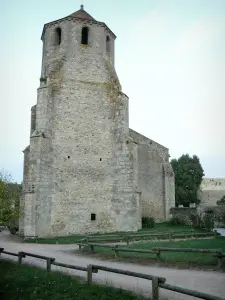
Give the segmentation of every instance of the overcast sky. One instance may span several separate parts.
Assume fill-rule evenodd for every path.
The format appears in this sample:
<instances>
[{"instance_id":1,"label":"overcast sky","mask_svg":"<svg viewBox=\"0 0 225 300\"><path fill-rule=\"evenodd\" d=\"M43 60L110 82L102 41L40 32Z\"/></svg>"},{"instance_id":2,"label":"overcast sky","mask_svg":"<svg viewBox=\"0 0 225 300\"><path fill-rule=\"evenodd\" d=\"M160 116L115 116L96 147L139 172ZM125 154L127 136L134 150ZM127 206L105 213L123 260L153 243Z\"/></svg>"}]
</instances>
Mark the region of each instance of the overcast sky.
<instances>
[{"instance_id":1,"label":"overcast sky","mask_svg":"<svg viewBox=\"0 0 225 300\"><path fill-rule=\"evenodd\" d=\"M172 158L177 158L186 153L198 155L204 169L206 177L225 177L225 15L225 0L144 0L140 1L124 0L84 0L85 10L97 20L105 22L117 36L116 45L116 68L123 90L130 97L130 127L169 148ZM0 28L1 43L0 52L0 134L1 138L0 157L0 167L10 172L16 181L21 182L23 170L23 155L22 151L29 143L30 119L30 107L36 103L41 67L42 43L40 39L42 30L45 23L67 16L80 8L81 0L9 0L5 1L0 0L0 9L1 13Z\"/></svg>"}]
</instances>

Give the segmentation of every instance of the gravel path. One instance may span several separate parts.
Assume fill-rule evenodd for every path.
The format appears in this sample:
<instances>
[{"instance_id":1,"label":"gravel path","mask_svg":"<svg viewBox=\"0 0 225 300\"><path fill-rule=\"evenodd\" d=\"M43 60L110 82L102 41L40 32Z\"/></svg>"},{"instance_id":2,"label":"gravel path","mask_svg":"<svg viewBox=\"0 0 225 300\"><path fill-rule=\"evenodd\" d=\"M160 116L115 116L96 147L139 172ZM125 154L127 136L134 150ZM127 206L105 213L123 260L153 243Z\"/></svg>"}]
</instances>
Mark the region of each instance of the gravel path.
<instances>
[{"instance_id":1,"label":"gravel path","mask_svg":"<svg viewBox=\"0 0 225 300\"><path fill-rule=\"evenodd\" d=\"M225 298L225 273L208 271L186 270L175 269L151 266L144 266L135 264L102 260L92 257L86 257L72 253L73 250L77 249L77 245L50 245L21 243L19 236L12 236L6 231L0 233L0 247L3 247L7 251L15 252L22 251L53 257L59 262L81 266L86 266L89 264L96 264L121 269L164 277L167 279L167 283L207 293ZM149 297L151 290L151 281L144 280L122 275L100 271L98 274L93 274L93 281L100 283L106 283L115 286L131 290ZM160 299L187 300L192 300L198 298L187 296L173 292L160 289ZM60 270L66 273L86 277L86 273L84 272L69 270L59 267L52 266L52 270ZM33 258L25 258L24 262L43 267L45 267L47 262ZM3 254L1 254L2 259L7 259L16 260L17 258Z\"/></svg>"}]
</instances>

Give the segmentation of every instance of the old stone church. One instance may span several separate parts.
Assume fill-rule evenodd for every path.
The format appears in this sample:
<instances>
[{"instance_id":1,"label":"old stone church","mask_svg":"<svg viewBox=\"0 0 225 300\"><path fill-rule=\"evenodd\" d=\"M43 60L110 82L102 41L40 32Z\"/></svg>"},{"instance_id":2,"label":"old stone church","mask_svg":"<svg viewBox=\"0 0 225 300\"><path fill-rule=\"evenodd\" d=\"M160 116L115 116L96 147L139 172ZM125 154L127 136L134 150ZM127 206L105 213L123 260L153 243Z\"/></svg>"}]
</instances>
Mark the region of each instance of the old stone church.
<instances>
[{"instance_id":1,"label":"old stone church","mask_svg":"<svg viewBox=\"0 0 225 300\"><path fill-rule=\"evenodd\" d=\"M40 85L38 89L37 104L31 108L31 121L30 144L24 151L24 170L23 193L21 200L20 234L27 236L38 236L67 235L79 233L125 231L135 231L141 228L141 216L152 216L158 221L162 221L168 218L170 207L175 206L174 185L174 176L169 160L169 153L167 148L149 139L129 128L129 98L122 92L120 83L114 67L114 50L116 36L105 23L97 21L84 10L82 5L80 10L64 18L45 24L42 35L43 51Z\"/></svg>"}]
</instances>

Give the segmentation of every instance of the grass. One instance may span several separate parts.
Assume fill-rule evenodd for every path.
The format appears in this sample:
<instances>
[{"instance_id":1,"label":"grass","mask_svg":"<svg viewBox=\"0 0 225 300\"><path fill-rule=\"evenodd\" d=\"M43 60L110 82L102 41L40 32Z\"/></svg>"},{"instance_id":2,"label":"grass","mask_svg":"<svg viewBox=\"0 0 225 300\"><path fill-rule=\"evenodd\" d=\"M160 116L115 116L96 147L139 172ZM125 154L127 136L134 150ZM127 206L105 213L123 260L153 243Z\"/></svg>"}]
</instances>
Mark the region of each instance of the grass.
<instances>
[{"instance_id":1,"label":"grass","mask_svg":"<svg viewBox=\"0 0 225 300\"><path fill-rule=\"evenodd\" d=\"M161 252L160 257L157 259L155 254L141 253L123 252L119 252L120 259L128 259L126 258L153 261L155 261L170 265L174 265L183 264L190 266L217 266L217 258L213 257L212 254L202 253L163 252ZM153 247L159 247L182 248L187 248L210 249L223 249L223 252L225 252L225 237L218 237L211 239L197 239L178 241L155 241L139 243L136 243L129 246L129 249L147 249L149 250ZM95 247L94 249L95 253L105 257L114 257L114 251L109 248ZM90 249L88 247L84 247L84 252L90 252ZM120 247L124 247L124 245Z\"/></svg>"},{"instance_id":2,"label":"grass","mask_svg":"<svg viewBox=\"0 0 225 300\"><path fill-rule=\"evenodd\" d=\"M110 299L119 300L130 300L145 299L130 292L115 288L97 285L88 285L80 279L57 272L52 271L48 273L44 270L36 267L24 265L19 267L15 263L1 260L0 263L1 274L0 285L0 299L3 300L50 300L48 299L55 300L106 300Z\"/></svg>"},{"instance_id":3,"label":"grass","mask_svg":"<svg viewBox=\"0 0 225 300\"><path fill-rule=\"evenodd\" d=\"M96 236L100 238L109 239L110 239L110 235L118 235L141 234L153 234L167 232L174 232L189 231L194 230L194 232L205 232L205 230L200 229L196 229L191 226L185 225L179 225L173 226L168 223L168 222L165 222L156 224L154 228L142 229L137 232L115 232L100 234L102 233L91 234L88 236ZM80 240L86 236L82 235L75 235L73 236L61 237L55 238L57 237L51 238L43 238L31 239L27 239L23 242L30 243L37 243L35 242L42 244L56 244L57 242L61 244L70 244L78 242Z\"/></svg>"},{"instance_id":4,"label":"grass","mask_svg":"<svg viewBox=\"0 0 225 300\"><path fill-rule=\"evenodd\" d=\"M161 223L156 223L154 228L149 229L143 228L138 231L138 233L150 232L155 231L159 233L166 232L172 232L189 231L194 230L194 232L206 232L206 230L198 228L194 228L193 226L187 225L172 225L168 222L163 222Z\"/></svg>"}]
</instances>

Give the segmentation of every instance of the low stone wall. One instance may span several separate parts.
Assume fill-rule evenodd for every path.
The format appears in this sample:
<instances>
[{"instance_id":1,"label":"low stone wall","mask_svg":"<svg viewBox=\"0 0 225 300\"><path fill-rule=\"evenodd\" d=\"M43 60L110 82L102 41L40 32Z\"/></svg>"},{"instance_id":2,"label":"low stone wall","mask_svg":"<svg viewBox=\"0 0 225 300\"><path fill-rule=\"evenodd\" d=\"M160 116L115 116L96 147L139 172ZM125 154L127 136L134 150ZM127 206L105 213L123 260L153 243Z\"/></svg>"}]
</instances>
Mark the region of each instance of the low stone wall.
<instances>
[{"instance_id":1,"label":"low stone wall","mask_svg":"<svg viewBox=\"0 0 225 300\"><path fill-rule=\"evenodd\" d=\"M190 216L192 214L197 214L197 210L196 208L186 207L175 207L170 209L170 213L174 216L178 214L181 215Z\"/></svg>"},{"instance_id":2,"label":"low stone wall","mask_svg":"<svg viewBox=\"0 0 225 300\"><path fill-rule=\"evenodd\" d=\"M198 207L198 213L199 215L203 215L209 213L207 214L212 214L214 217L214 221L215 227L225 227L225 207L217 206L208 206L208 207L201 208L203 207Z\"/></svg>"},{"instance_id":3,"label":"low stone wall","mask_svg":"<svg viewBox=\"0 0 225 300\"><path fill-rule=\"evenodd\" d=\"M192 223L190 217L192 215L198 215L203 217L206 214L211 214L214 216L214 220L215 226L224 227L225 225L225 207L211 206L213 207L207 206L209 207L202 207L200 206L196 208L188 207L175 207L170 209L170 213L171 217L177 216L181 216L185 221L186 224L189 225Z\"/></svg>"},{"instance_id":4,"label":"low stone wall","mask_svg":"<svg viewBox=\"0 0 225 300\"><path fill-rule=\"evenodd\" d=\"M177 216L182 217L182 218L185 222L185 224L190 225L192 224L190 217L192 214L197 215L197 213L198 213L196 208L188 207L173 207L175 208L171 208L170 211L171 217L175 217Z\"/></svg>"}]
</instances>

